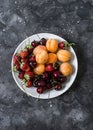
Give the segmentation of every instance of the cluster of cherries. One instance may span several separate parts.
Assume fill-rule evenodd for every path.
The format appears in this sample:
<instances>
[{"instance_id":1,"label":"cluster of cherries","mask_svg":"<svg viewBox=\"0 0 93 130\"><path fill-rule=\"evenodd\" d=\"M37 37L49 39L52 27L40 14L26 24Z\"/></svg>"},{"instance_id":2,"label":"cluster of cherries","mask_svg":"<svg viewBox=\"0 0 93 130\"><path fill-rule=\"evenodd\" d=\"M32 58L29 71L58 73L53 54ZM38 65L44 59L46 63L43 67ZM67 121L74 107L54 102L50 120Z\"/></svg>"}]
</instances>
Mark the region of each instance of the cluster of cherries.
<instances>
[{"instance_id":1,"label":"cluster of cherries","mask_svg":"<svg viewBox=\"0 0 93 130\"><path fill-rule=\"evenodd\" d=\"M66 80L66 77L61 74L63 73L60 73L59 68L60 66L58 62L52 63L46 63L45 66L45 72L40 75L36 75L32 70L37 66L37 63L34 54L33 56L33 52L34 48L38 46L39 45L44 45L45 47L47 40L44 38L43 38L39 41L35 41L31 42L31 44L26 46L23 50L20 51L20 53L16 53L13 58L14 68L18 73L18 77L25 83L26 87L32 87L32 86L36 87L36 89L38 93L42 93L46 91L47 90L51 90L49 89L54 88L56 90L60 90L62 87L62 82L63 84ZM64 43L62 42L61 41L58 45L59 48L64 49Z\"/></svg>"}]
</instances>

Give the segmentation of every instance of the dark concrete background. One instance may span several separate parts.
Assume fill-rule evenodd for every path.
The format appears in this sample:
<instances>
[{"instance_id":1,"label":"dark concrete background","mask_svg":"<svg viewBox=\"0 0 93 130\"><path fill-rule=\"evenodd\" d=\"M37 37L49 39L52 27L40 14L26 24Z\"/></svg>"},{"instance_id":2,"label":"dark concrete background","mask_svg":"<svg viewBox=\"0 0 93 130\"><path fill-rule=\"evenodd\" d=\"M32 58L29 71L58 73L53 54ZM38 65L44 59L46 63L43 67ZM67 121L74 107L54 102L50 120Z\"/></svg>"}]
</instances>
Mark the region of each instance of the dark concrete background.
<instances>
[{"instance_id":1,"label":"dark concrete background","mask_svg":"<svg viewBox=\"0 0 93 130\"><path fill-rule=\"evenodd\" d=\"M93 130L93 0L15 0L0 0L0 130ZM41 100L37 101L36 99L31 97L27 97L17 86L13 79L12 75L9 71L11 68L11 60L13 52L20 43L24 39L29 36L36 33L42 32L47 32L56 34L63 37L69 41L77 43L75 50L77 54L79 63L79 68L78 75L76 80L69 91L62 95L56 98L49 100Z\"/></svg>"}]
</instances>

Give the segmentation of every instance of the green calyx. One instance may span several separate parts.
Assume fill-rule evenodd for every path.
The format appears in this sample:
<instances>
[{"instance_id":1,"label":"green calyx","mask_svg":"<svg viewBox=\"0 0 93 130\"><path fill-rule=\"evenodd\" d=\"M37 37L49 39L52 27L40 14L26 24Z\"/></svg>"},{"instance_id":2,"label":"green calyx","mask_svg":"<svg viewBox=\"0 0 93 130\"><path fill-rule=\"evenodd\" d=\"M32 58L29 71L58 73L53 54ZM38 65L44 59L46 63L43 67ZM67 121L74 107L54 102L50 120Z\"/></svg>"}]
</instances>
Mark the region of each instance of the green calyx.
<instances>
[{"instance_id":1,"label":"green calyx","mask_svg":"<svg viewBox=\"0 0 93 130\"><path fill-rule=\"evenodd\" d=\"M30 76L27 74L25 74L24 77L26 80L30 80Z\"/></svg>"},{"instance_id":2,"label":"green calyx","mask_svg":"<svg viewBox=\"0 0 93 130\"><path fill-rule=\"evenodd\" d=\"M77 44L73 43L70 43L66 41L65 43L64 41L65 48L67 48L71 46L75 46Z\"/></svg>"},{"instance_id":3,"label":"green calyx","mask_svg":"<svg viewBox=\"0 0 93 130\"><path fill-rule=\"evenodd\" d=\"M17 71L16 66L13 66L13 71L16 72Z\"/></svg>"},{"instance_id":4,"label":"green calyx","mask_svg":"<svg viewBox=\"0 0 93 130\"><path fill-rule=\"evenodd\" d=\"M31 44L27 44L26 47L28 49L32 48Z\"/></svg>"}]
</instances>

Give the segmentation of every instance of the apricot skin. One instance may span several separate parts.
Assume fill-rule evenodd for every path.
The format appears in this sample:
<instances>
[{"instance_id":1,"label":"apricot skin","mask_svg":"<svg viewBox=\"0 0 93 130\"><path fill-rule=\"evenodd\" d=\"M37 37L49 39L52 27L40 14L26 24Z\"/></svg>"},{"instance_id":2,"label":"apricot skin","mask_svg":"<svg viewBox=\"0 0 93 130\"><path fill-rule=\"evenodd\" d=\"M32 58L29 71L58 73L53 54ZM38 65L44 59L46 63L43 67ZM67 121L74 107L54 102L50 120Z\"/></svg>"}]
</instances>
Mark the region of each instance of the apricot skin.
<instances>
[{"instance_id":1,"label":"apricot skin","mask_svg":"<svg viewBox=\"0 0 93 130\"><path fill-rule=\"evenodd\" d=\"M40 64L45 64L48 60L48 53L44 50L41 51L41 52L36 55L36 62Z\"/></svg>"},{"instance_id":2,"label":"apricot skin","mask_svg":"<svg viewBox=\"0 0 93 130\"><path fill-rule=\"evenodd\" d=\"M47 51L46 47L42 45L40 45L36 47L35 48L33 51L33 53L35 56L43 50Z\"/></svg>"},{"instance_id":3,"label":"apricot skin","mask_svg":"<svg viewBox=\"0 0 93 130\"><path fill-rule=\"evenodd\" d=\"M38 75L40 75L45 71L45 67L44 64L38 64L34 70L34 73Z\"/></svg>"},{"instance_id":4,"label":"apricot skin","mask_svg":"<svg viewBox=\"0 0 93 130\"><path fill-rule=\"evenodd\" d=\"M71 75L73 70L71 64L66 62L64 64L63 62L60 66L60 71L64 76L68 76Z\"/></svg>"},{"instance_id":5,"label":"apricot skin","mask_svg":"<svg viewBox=\"0 0 93 130\"><path fill-rule=\"evenodd\" d=\"M49 39L46 43L46 47L49 52L56 52L58 48L58 41L54 39Z\"/></svg>"},{"instance_id":6,"label":"apricot skin","mask_svg":"<svg viewBox=\"0 0 93 130\"><path fill-rule=\"evenodd\" d=\"M57 55L54 53L49 53L48 56L48 63L55 63L57 60Z\"/></svg>"},{"instance_id":7,"label":"apricot skin","mask_svg":"<svg viewBox=\"0 0 93 130\"><path fill-rule=\"evenodd\" d=\"M71 53L69 51L65 50L59 50L57 53L57 57L59 61L64 62L66 62L70 60L71 58Z\"/></svg>"}]
</instances>

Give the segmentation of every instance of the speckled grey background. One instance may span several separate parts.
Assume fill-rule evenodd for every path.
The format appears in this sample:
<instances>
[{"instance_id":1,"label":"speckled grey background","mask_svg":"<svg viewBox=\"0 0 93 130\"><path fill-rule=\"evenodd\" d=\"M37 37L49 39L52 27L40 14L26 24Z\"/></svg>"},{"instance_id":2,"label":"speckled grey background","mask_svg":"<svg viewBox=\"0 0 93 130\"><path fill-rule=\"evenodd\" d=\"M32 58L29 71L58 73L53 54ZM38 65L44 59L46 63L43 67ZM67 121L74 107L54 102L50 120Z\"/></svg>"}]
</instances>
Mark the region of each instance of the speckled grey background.
<instances>
[{"instance_id":1,"label":"speckled grey background","mask_svg":"<svg viewBox=\"0 0 93 130\"><path fill-rule=\"evenodd\" d=\"M15 0L0 0L0 130L93 130L93 0ZM76 80L69 91L62 95L54 99L48 100L41 100L37 101L37 100L31 97L27 97L17 86L13 79L11 74L9 71L11 68L11 61L12 55L18 44L27 37L31 35L37 33L41 32L47 32L56 34L63 37L69 41L77 43L75 50L77 54L79 62L79 68L78 75Z\"/></svg>"}]
</instances>

